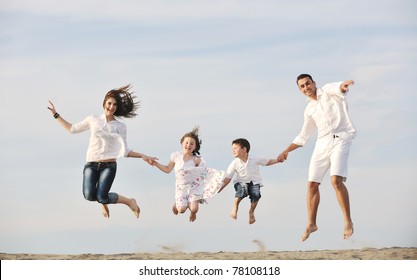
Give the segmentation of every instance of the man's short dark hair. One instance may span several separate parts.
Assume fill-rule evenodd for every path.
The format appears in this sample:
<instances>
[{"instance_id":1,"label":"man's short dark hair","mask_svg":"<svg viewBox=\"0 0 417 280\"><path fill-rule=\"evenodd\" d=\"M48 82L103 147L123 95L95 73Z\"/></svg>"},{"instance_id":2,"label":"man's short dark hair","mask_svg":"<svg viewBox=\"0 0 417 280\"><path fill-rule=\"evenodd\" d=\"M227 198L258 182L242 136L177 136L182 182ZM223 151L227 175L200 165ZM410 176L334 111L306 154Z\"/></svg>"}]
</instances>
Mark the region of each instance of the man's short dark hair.
<instances>
[{"instance_id":1,"label":"man's short dark hair","mask_svg":"<svg viewBox=\"0 0 417 280\"><path fill-rule=\"evenodd\" d=\"M296 82L298 86L298 81L305 78L309 78L310 80L314 82L314 81L311 75L307 74L300 74L297 78Z\"/></svg>"}]
</instances>

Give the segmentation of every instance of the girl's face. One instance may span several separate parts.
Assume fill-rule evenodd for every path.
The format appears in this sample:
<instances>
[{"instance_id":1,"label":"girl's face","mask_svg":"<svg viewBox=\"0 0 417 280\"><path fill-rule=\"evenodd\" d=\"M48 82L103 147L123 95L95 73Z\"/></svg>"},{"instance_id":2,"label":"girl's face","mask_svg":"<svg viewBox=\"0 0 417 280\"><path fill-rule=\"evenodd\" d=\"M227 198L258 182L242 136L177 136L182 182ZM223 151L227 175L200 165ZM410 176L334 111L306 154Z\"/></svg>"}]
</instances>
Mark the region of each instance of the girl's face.
<instances>
[{"instance_id":1,"label":"girl's face","mask_svg":"<svg viewBox=\"0 0 417 280\"><path fill-rule=\"evenodd\" d=\"M192 154L192 153L196 148L196 142L194 138L190 137L185 137L182 143L182 147L184 155L185 154Z\"/></svg>"},{"instance_id":2,"label":"girl's face","mask_svg":"<svg viewBox=\"0 0 417 280\"><path fill-rule=\"evenodd\" d=\"M117 109L117 103L115 99L116 98L110 97L105 101L104 108L104 112L107 118L108 117L113 118L114 116L114 114Z\"/></svg>"}]
</instances>

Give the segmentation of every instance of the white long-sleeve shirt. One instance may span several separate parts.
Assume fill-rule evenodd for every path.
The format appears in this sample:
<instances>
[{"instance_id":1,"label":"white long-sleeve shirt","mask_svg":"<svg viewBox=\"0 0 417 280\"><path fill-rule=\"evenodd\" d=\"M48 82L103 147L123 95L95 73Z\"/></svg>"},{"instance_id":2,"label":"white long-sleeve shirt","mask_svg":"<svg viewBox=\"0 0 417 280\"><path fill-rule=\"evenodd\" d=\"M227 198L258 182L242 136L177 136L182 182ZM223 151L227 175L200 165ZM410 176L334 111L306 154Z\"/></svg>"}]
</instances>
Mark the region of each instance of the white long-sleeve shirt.
<instances>
[{"instance_id":1,"label":"white long-sleeve shirt","mask_svg":"<svg viewBox=\"0 0 417 280\"><path fill-rule=\"evenodd\" d=\"M127 155L131 151L128 147L126 139L127 129L125 124L117 120L107 122L104 114L97 116L96 115L90 116L79 122L71 126L70 132L74 134L83 132L90 129L90 135L89 144L86 155L86 161L91 162L100 160L104 160L122 157Z\"/></svg>"},{"instance_id":2,"label":"white long-sleeve shirt","mask_svg":"<svg viewBox=\"0 0 417 280\"><path fill-rule=\"evenodd\" d=\"M320 141L322 139L336 135L342 139L348 141L352 140L356 135L356 130L348 113L348 106L345 97L347 92L343 93L340 90L341 81L335 83L331 83L317 89L317 100L310 100L304 112L304 123L301 131L292 142L303 147L308 142L313 133L317 130L317 140Z\"/></svg>"}]
</instances>

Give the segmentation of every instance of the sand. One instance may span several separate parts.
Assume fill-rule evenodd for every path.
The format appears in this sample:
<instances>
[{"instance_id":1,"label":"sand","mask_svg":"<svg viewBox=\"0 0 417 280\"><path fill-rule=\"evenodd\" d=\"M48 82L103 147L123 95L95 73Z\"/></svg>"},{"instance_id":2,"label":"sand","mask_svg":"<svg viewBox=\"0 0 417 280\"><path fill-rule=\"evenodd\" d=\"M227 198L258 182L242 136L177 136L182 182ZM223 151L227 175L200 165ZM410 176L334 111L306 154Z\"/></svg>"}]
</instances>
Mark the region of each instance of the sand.
<instances>
[{"instance_id":1,"label":"sand","mask_svg":"<svg viewBox=\"0 0 417 280\"><path fill-rule=\"evenodd\" d=\"M417 247L393 247L389 248L367 248L347 250L324 250L302 251L269 251L247 252L204 252L188 253L178 252L144 253L99 254L79 254L75 255L61 254L14 254L0 253L0 260L417 260Z\"/></svg>"}]
</instances>

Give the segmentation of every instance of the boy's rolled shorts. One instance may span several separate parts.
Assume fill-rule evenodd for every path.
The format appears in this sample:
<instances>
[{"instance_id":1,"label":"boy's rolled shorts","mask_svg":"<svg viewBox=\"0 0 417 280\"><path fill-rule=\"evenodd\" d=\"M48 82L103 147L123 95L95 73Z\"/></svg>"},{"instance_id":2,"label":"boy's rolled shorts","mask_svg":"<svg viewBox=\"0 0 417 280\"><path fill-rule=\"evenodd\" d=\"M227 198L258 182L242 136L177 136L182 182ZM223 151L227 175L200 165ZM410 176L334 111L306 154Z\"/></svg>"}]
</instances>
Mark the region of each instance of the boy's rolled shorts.
<instances>
[{"instance_id":1,"label":"boy's rolled shorts","mask_svg":"<svg viewBox=\"0 0 417 280\"><path fill-rule=\"evenodd\" d=\"M251 203L257 202L261 198L261 194L260 191L261 185L260 184L246 183L237 182L234 186L236 192L235 193L235 197L237 197L242 199L248 196L249 196Z\"/></svg>"}]
</instances>

